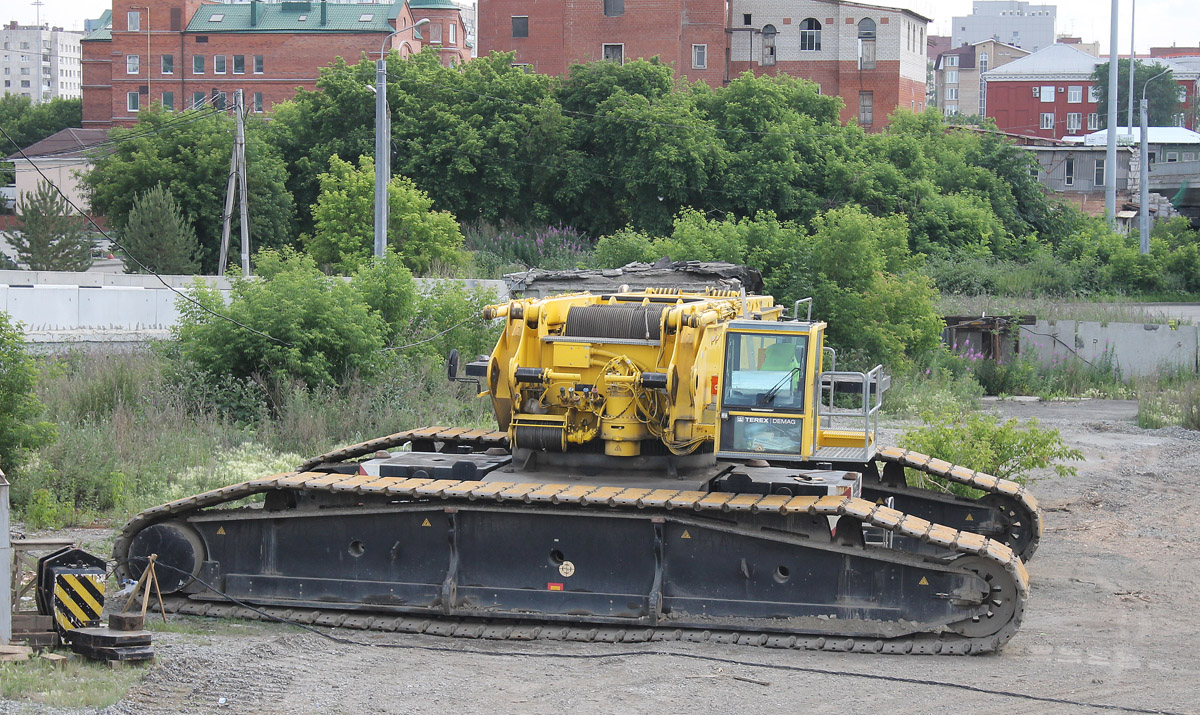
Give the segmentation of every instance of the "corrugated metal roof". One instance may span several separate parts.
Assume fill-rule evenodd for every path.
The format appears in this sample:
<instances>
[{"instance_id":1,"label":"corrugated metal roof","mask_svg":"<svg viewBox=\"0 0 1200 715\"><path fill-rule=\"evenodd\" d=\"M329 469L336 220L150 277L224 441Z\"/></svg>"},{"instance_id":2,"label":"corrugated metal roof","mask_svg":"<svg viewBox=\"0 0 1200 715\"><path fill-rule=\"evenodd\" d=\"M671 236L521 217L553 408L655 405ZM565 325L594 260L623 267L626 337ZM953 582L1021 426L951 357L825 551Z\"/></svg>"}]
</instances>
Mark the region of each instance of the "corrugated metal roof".
<instances>
[{"instance_id":1,"label":"corrugated metal roof","mask_svg":"<svg viewBox=\"0 0 1200 715\"><path fill-rule=\"evenodd\" d=\"M1033 78L1061 78L1074 77L1082 79L1091 75L1101 60L1071 45L1056 43L1039 51L1013 61L989 71L983 77L988 81L1021 80Z\"/></svg>"},{"instance_id":2,"label":"corrugated metal roof","mask_svg":"<svg viewBox=\"0 0 1200 715\"><path fill-rule=\"evenodd\" d=\"M462 9L460 7L449 0L414 0L408 4L411 9Z\"/></svg>"},{"instance_id":3,"label":"corrugated metal roof","mask_svg":"<svg viewBox=\"0 0 1200 715\"><path fill-rule=\"evenodd\" d=\"M81 39L81 41L103 41L112 39L111 33L112 15L111 9L105 9L99 19L100 27L88 35Z\"/></svg>"},{"instance_id":4,"label":"corrugated metal roof","mask_svg":"<svg viewBox=\"0 0 1200 715\"><path fill-rule=\"evenodd\" d=\"M394 29L389 22L404 8L402 2L371 4L323 4L327 20L322 24L322 2L295 2L205 5L199 7L186 29L190 33L214 34L218 33L277 32L297 33L350 32L391 33Z\"/></svg>"},{"instance_id":5,"label":"corrugated metal roof","mask_svg":"<svg viewBox=\"0 0 1200 715\"><path fill-rule=\"evenodd\" d=\"M1181 127L1147 127L1147 136L1149 144L1200 144L1200 133ZM1117 127L1117 138L1118 144L1127 145L1140 145L1141 135L1140 127L1134 127L1131 134L1126 127ZM1107 129L1084 135L1084 144L1090 146L1107 145Z\"/></svg>"}]
</instances>

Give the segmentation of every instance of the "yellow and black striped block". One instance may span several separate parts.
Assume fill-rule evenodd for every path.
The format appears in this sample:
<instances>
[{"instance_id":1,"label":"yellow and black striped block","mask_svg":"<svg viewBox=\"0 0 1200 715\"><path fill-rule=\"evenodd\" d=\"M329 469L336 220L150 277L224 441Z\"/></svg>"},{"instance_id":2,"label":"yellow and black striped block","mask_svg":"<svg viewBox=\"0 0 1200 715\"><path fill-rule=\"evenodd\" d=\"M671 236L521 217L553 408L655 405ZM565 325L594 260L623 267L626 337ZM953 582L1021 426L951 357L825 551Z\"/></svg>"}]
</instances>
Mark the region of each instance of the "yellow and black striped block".
<instances>
[{"instance_id":1,"label":"yellow and black striped block","mask_svg":"<svg viewBox=\"0 0 1200 715\"><path fill-rule=\"evenodd\" d=\"M57 573L55 577L52 606L53 614L58 630L64 634L73 629L100 625L104 602L105 578L103 574L89 573Z\"/></svg>"}]
</instances>

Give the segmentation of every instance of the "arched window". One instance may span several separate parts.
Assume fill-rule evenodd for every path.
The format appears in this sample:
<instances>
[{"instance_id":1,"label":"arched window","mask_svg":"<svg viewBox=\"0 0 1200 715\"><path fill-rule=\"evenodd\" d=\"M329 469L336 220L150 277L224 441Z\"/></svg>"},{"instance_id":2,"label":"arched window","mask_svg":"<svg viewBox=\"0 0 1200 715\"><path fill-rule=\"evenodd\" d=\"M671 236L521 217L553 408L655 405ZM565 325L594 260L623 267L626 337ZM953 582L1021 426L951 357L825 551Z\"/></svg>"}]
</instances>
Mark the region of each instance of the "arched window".
<instances>
[{"instance_id":1,"label":"arched window","mask_svg":"<svg viewBox=\"0 0 1200 715\"><path fill-rule=\"evenodd\" d=\"M778 32L774 25L768 24L763 27L762 32L762 56L761 65L766 66L776 65L776 52L775 43Z\"/></svg>"},{"instance_id":2,"label":"arched window","mask_svg":"<svg viewBox=\"0 0 1200 715\"><path fill-rule=\"evenodd\" d=\"M803 51L819 51L821 48L821 23L814 18L808 18L802 21L800 29L800 49Z\"/></svg>"},{"instance_id":3,"label":"arched window","mask_svg":"<svg viewBox=\"0 0 1200 715\"><path fill-rule=\"evenodd\" d=\"M876 22L869 18L863 18L858 24L859 68L865 70L876 69ZM915 41L915 33L910 33L911 39Z\"/></svg>"}]
</instances>

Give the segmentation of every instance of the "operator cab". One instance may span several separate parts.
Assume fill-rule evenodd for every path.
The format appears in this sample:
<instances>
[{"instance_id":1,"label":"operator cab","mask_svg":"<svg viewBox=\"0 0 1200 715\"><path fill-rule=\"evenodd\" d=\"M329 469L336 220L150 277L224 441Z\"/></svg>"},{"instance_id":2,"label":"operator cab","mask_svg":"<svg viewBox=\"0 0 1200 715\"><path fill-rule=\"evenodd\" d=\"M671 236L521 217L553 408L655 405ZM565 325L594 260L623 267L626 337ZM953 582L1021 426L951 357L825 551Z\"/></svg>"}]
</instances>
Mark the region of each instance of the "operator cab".
<instances>
[{"instance_id":1,"label":"operator cab","mask_svg":"<svg viewBox=\"0 0 1200 715\"><path fill-rule=\"evenodd\" d=\"M726 332L718 433L718 457L743 458L748 456L795 458L812 451L813 374L820 373L824 323L753 321L731 321Z\"/></svg>"}]
</instances>

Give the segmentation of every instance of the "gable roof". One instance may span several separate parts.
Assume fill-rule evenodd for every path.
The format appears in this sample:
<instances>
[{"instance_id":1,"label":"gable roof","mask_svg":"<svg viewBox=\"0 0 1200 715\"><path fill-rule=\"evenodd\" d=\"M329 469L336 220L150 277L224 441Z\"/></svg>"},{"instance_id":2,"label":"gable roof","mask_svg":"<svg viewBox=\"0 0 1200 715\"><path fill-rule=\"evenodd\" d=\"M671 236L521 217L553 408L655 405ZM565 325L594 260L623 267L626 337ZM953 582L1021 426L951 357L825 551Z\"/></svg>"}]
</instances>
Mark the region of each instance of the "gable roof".
<instances>
[{"instance_id":1,"label":"gable roof","mask_svg":"<svg viewBox=\"0 0 1200 715\"><path fill-rule=\"evenodd\" d=\"M937 58L936 65L936 69L940 70L946 67L944 58L951 56L955 56L959 57L957 69L974 69L976 65L976 51L974 45L964 45L959 47L944 51Z\"/></svg>"},{"instance_id":2,"label":"gable roof","mask_svg":"<svg viewBox=\"0 0 1200 715\"><path fill-rule=\"evenodd\" d=\"M1200 144L1200 134L1182 127L1147 127L1147 138L1149 144ZM1128 144L1137 146L1141 141L1141 132L1140 127L1134 127L1131 134L1126 127L1118 127L1117 142L1122 145ZM1106 145L1107 141L1107 130L1102 130L1083 136L1084 144L1089 146Z\"/></svg>"},{"instance_id":3,"label":"gable roof","mask_svg":"<svg viewBox=\"0 0 1200 715\"><path fill-rule=\"evenodd\" d=\"M1043 49L1012 61L987 72L983 77L988 81L1008 81L1058 79L1085 79L1091 76L1097 65L1103 61L1071 45L1056 43Z\"/></svg>"},{"instance_id":4,"label":"gable roof","mask_svg":"<svg viewBox=\"0 0 1200 715\"><path fill-rule=\"evenodd\" d=\"M394 20L404 7L404 0L375 4L341 4L294 1L271 3L257 2L242 4L211 4L201 5L186 27L185 32L209 34L226 33L357 33L390 33L395 29L389 21ZM320 22L325 13L325 23Z\"/></svg>"},{"instance_id":5,"label":"gable roof","mask_svg":"<svg viewBox=\"0 0 1200 715\"><path fill-rule=\"evenodd\" d=\"M111 9L105 9L99 19L99 27L91 33L81 39L81 41L107 41L112 39L111 31L112 19L112 13Z\"/></svg>"},{"instance_id":6,"label":"gable roof","mask_svg":"<svg viewBox=\"0 0 1200 715\"><path fill-rule=\"evenodd\" d=\"M25 148L24 155L32 159L41 158L75 158L87 156L90 149L107 140L109 129L66 128ZM20 161L25 158L20 151L6 158L7 161Z\"/></svg>"}]
</instances>

